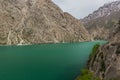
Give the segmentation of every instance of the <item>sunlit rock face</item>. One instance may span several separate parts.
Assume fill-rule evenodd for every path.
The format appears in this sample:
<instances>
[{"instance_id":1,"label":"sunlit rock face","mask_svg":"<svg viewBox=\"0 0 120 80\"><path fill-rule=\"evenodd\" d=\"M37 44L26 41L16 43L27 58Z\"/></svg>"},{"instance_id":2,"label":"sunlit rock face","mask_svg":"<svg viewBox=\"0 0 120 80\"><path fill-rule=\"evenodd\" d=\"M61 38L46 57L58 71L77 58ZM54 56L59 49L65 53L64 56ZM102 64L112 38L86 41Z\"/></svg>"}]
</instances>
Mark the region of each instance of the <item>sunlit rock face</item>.
<instances>
[{"instance_id":1,"label":"sunlit rock face","mask_svg":"<svg viewBox=\"0 0 120 80\"><path fill-rule=\"evenodd\" d=\"M6 45L24 44L32 44L43 43L47 43L66 42L73 42L84 41L88 41L90 40L90 36L79 20L75 19L74 17L67 13L65 13L50 0L0 0L0 44L2 45Z\"/></svg>"}]
</instances>

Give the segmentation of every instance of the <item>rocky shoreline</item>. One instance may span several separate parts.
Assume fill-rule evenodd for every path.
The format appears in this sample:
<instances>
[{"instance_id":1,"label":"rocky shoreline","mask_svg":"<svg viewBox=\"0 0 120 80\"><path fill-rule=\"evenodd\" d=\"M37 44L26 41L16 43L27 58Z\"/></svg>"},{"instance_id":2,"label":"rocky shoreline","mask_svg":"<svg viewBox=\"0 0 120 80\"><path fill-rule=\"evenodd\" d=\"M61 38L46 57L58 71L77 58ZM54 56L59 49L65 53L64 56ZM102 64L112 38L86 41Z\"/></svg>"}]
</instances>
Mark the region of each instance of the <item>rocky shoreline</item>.
<instances>
[{"instance_id":1,"label":"rocky shoreline","mask_svg":"<svg viewBox=\"0 0 120 80\"><path fill-rule=\"evenodd\" d=\"M110 36L109 39L109 43L107 43L107 44L100 47L99 48L96 52L96 55L94 56L93 57L88 63L88 68L92 73L93 71L94 75L98 77L102 80L119 80L120 78L120 35L119 37L120 33L120 20L119 23L118 22L117 26Z\"/></svg>"}]
</instances>

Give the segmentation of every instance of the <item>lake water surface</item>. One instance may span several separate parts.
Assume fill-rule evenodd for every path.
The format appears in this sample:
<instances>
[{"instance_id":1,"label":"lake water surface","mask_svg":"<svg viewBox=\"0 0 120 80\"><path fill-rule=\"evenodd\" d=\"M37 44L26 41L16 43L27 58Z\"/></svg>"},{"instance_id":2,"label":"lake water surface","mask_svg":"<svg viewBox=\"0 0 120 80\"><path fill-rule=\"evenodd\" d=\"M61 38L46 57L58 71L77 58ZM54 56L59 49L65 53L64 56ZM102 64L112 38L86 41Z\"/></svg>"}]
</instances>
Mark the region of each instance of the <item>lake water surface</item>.
<instances>
[{"instance_id":1,"label":"lake water surface","mask_svg":"<svg viewBox=\"0 0 120 80\"><path fill-rule=\"evenodd\" d=\"M0 80L74 80L80 73L80 69L82 69L85 67L86 63L94 45L98 43L101 44L103 44L107 42L105 41L97 41L93 42L87 42L75 43L49 44L32 45L20 46L0 46Z\"/></svg>"}]
</instances>

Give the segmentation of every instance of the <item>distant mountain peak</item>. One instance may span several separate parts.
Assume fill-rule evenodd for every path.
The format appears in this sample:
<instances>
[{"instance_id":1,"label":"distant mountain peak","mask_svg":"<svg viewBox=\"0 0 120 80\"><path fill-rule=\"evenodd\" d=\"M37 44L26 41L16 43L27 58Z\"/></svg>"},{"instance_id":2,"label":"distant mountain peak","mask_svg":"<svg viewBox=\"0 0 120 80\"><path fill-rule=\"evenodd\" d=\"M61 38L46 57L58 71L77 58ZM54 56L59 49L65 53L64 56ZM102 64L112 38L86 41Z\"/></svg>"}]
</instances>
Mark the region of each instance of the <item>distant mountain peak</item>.
<instances>
[{"instance_id":1,"label":"distant mountain peak","mask_svg":"<svg viewBox=\"0 0 120 80\"><path fill-rule=\"evenodd\" d=\"M109 35L114 28L114 27L118 21L120 17L120 0L119 1L115 1L110 3L105 4L97 10L93 12L94 13L88 15L88 16L83 19L80 20L82 21L84 25L93 36L94 37L97 39L107 39Z\"/></svg>"},{"instance_id":2,"label":"distant mountain peak","mask_svg":"<svg viewBox=\"0 0 120 80\"><path fill-rule=\"evenodd\" d=\"M104 5L97 10L93 12L93 13L88 15L88 16L81 20L86 23L87 22L90 20L92 20L102 17L106 16L105 17L110 15L115 12L119 12L120 10L120 0L119 0L117 1L116 1L104 4Z\"/></svg>"}]
</instances>

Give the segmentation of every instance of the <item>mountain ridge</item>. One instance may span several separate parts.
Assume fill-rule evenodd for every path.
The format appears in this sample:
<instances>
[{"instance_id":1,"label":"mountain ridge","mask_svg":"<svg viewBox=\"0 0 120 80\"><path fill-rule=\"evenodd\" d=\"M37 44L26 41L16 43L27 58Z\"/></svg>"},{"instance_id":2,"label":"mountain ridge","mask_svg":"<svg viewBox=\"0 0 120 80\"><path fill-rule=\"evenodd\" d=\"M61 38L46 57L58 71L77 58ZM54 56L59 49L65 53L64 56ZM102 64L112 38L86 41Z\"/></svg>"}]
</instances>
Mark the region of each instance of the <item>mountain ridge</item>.
<instances>
[{"instance_id":1,"label":"mountain ridge","mask_svg":"<svg viewBox=\"0 0 120 80\"><path fill-rule=\"evenodd\" d=\"M97 10L90 14L86 17L83 17L85 18L80 20L83 22L88 22L89 20L93 20L97 18L108 16L111 14L111 13L120 11L120 1L115 1L113 2L107 3L105 4Z\"/></svg>"},{"instance_id":2,"label":"mountain ridge","mask_svg":"<svg viewBox=\"0 0 120 80\"><path fill-rule=\"evenodd\" d=\"M107 40L109 36L109 35L116 25L119 19L120 13L120 1L114 1L110 3L108 3L106 4L98 9L99 10L94 11L94 12L83 19L80 20L84 25L90 33L95 39L102 39Z\"/></svg>"},{"instance_id":3,"label":"mountain ridge","mask_svg":"<svg viewBox=\"0 0 120 80\"><path fill-rule=\"evenodd\" d=\"M0 0L0 44L3 45L7 45L26 44L30 44L47 43L51 43L70 42L75 42L84 41L88 41L90 40L90 36L86 29L83 26L81 22L69 14L68 13L64 13L61 9L50 0Z\"/></svg>"}]
</instances>

